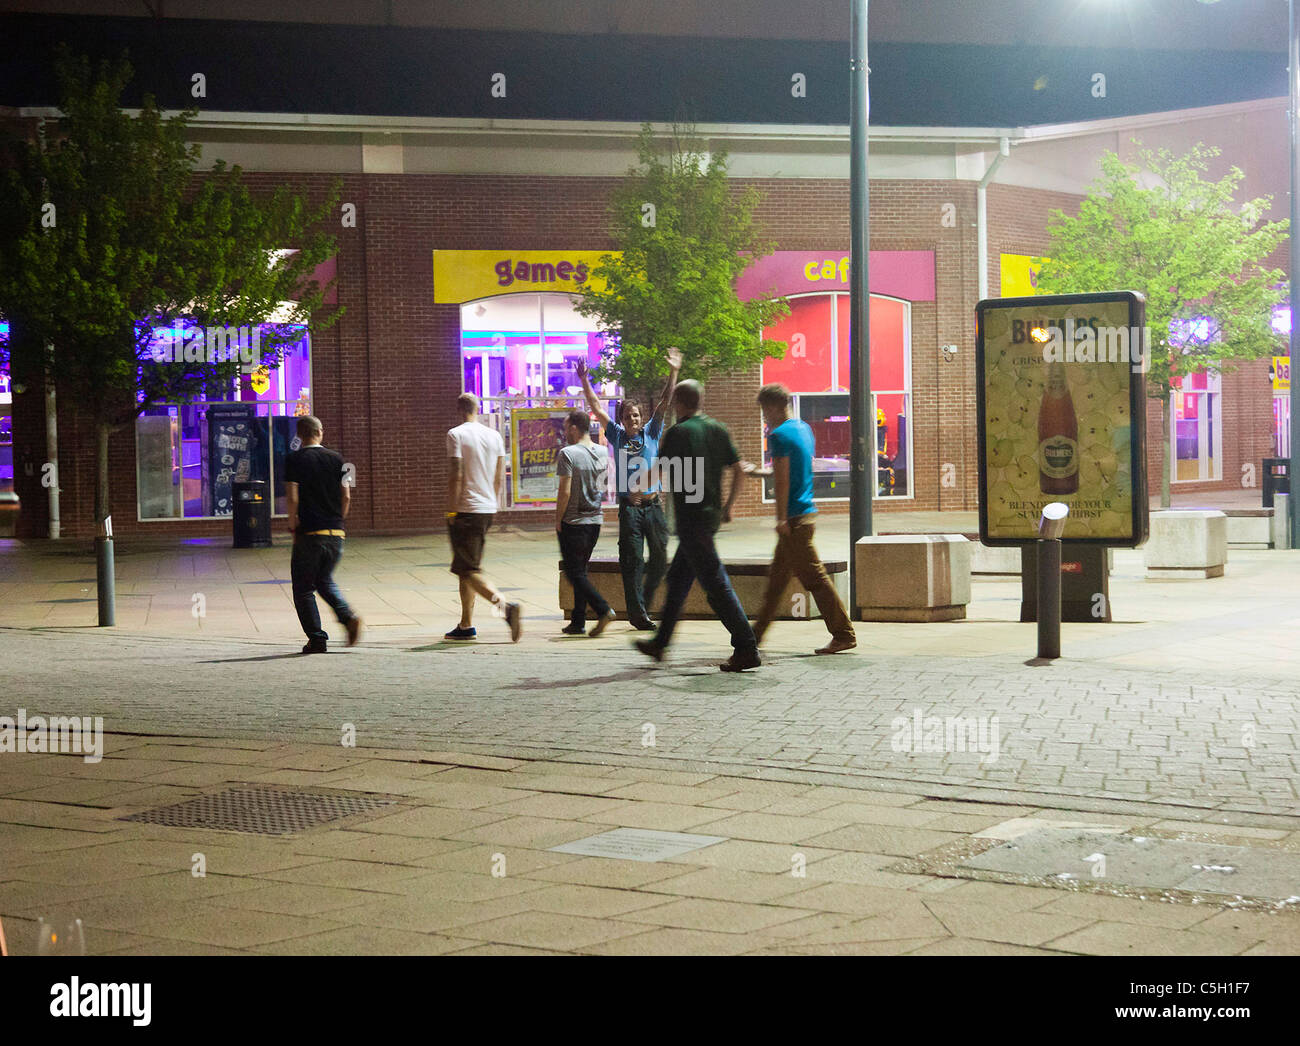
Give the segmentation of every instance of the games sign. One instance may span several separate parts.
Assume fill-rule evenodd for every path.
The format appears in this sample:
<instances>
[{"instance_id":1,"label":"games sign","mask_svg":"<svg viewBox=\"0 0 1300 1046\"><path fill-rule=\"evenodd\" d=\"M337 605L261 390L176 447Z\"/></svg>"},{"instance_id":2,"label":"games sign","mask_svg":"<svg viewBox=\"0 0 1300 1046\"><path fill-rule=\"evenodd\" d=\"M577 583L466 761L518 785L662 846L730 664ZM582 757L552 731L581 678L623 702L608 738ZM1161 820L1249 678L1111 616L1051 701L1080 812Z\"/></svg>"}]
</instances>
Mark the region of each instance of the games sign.
<instances>
[{"instance_id":1,"label":"games sign","mask_svg":"<svg viewBox=\"0 0 1300 1046\"><path fill-rule=\"evenodd\" d=\"M977 394L980 538L987 545L1017 545L1035 540L1041 509L1050 502L1064 502L1071 508L1063 540L1134 548L1147 539L1148 526L1145 450L1145 377L1148 347L1144 297L1134 291L991 299L977 305L976 390Z\"/></svg>"}]
</instances>

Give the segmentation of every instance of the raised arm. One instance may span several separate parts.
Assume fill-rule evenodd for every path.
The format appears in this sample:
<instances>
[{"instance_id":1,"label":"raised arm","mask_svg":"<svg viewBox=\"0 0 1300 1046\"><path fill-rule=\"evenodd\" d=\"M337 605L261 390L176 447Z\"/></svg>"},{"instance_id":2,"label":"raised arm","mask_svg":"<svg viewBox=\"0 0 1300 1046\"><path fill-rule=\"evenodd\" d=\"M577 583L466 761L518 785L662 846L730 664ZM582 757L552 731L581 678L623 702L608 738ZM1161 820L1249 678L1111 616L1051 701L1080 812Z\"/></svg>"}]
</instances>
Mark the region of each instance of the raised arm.
<instances>
[{"instance_id":1,"label":"raised arm","mask_svg":"<svg viewBox=\"0 0 1300 1046\"><path fill-rule=\"evenodd\" d=\"M652 421L655 417L662 419L666 412L679 376L682 363L682 356L680 350L676 347L670 347L667 353L667 359L671 368L669 378L662 395L652 415Z\"/></svg>"},{"instance_id":2,"label":"raised arm","mask_svg":"<svg viewBox=\"0 0 1300 1046\"><path fill-rule=\"evenodd\" d=\"M585 398L589 408L595 415L603 429L608 429L610 422L609 416L600 403L591 385L586 361L579 359L576 364L576 372L580 380Z\"/></svg>"}]
</instances>

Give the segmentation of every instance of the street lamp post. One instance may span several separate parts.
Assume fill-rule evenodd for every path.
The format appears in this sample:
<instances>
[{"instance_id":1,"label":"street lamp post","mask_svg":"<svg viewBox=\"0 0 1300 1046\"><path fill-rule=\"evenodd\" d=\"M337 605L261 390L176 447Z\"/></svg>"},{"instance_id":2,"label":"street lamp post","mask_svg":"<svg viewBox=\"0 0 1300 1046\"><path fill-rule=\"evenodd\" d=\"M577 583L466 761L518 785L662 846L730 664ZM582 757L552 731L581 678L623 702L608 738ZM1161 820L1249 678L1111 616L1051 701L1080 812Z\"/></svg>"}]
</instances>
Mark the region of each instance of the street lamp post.
<instances>
[{"instance_id":1,"label":"street lamp post","mask_svg":"<svg viewBox=\"0 0 1300 1046\"><path fill-rule=\"evenodd\" d=\"M868 30L868 0L851 0L850 180L851 184L850 317L850 397L849 412L851 427L850 488L850 546L849 553L850 609L855 614L858 606L855 561L857 540L872 533L872 500L876 475L876 425L870 397L869 282L869 201L868 150L869 98L867 52Z\"/></svg>"},{"instance_id":2,"label":"street lamp post","mask_svg":"<svg viewBox=\"0 0 1300 1046\"><path fill-rule=\"evenodd\" d=\"M1289 305L1290 311L1289 356L1293 373L1297 357L1297 322L1300 317L1300 166L1297 162L1297 150L1300 146L1300 29L1297 25L1294 0L1288 0L1289 36L1289 110L1290 140L1290 226ZM1295 485L1296 442L1295 423L1300 413L1300 392L1294 379L1290 381L1289 400L1289 420L1288 475L1291 493L1287 500L1290 511L1290 548L1300 548L1300 515L1295 504L1299 490Z\"/></svg>"}]
</instances>

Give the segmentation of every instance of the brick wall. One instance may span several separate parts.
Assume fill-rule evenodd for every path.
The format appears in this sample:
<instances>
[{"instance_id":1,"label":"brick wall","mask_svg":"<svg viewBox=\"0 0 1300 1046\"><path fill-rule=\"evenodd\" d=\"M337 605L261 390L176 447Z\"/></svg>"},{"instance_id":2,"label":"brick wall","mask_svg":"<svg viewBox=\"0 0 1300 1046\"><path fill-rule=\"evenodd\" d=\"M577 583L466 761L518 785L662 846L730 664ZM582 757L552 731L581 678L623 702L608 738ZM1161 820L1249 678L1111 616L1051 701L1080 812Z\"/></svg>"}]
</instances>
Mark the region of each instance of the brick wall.
<instances>
[{"instance_id":1,"label":"brick wall","mask_svg":"<svg viewBox=\"0 0 1300 1046\"><path fill-rule=\"evenodd\" d=\"M357 205L357 228L338 228L338 300L347 312L335 325L312 336L313 408L325 425L326 441L358 469L350 526L355 532L419 530L440 527L446 484L444 433L456 423L454 398L461 390L458 306L432 302L432 249L610 249L605 206L616 179L410 174L344 176L342 199ZM888 181L871 185L871 248L932 251L936 268L936 301L913 304L911 324L914 498L875 504L879 516L900 510L971 509L977 507L973 314L977 295L975 185L968 181ZM846 252L850 243L848 182L838 180L778 179L749 182L764 193L757 217L780 249ZM988 190L990 293L998 294L998 254L1042 252L1048 210L1075 205L1075 196L994 185ZM90 435L71 401L59 402L64 534L84 537L92 533L93 462ZM1225 380L1224 480L1236 479L1241 460L1258 459L1271 431L1271 402L1245 373ZM118 432L112 447L113 513L116 533L226 535L231 527L223 521L136 522L134 433ZM710 380L704 408L730 426L743 457L759 460L762 430L754 399L760 380L759 368ZM38 462L44 459L43 403L37 389L15 399L15 429L20 461L24 449ZM19 476L20 535L44 535L44 499L36 477ZM286 183L317 196L335 179L331 175L246 174L259 193ZM760 483L748 483L738 512L764 515ZM506 514L503 521L541 522L545 514L521 511ZM945 363L938 346L957 344L958 354ZM955 224L942 222L946 203L955 206ZM837 502L823 511L848 511Z\"/></svg>"}]
</instances>

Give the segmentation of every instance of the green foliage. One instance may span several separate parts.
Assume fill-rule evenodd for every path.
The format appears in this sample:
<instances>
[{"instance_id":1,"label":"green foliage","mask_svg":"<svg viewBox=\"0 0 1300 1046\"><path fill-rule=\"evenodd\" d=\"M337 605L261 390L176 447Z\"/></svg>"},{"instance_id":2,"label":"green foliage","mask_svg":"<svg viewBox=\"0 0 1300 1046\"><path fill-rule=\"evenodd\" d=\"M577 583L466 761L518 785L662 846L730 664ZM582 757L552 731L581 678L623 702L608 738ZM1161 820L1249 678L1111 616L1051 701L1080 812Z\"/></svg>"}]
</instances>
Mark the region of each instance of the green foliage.
<instances>
[{"instance_id":1,"label":"green foliage","mask_svg":"<svg viewBox=\"0 0 1300 1046\"><path fill-rule=\"evenodd\" d=\"M682 377L704 379L713 374L754 366L766 357L784 355L785 342L762 342L762 329L789 310L784 299L760 298L742 303L735 293L735 280L753 261L772 252L774 246L762 238L752 216L760 198L753 188L734 193L728 183L726 153L705 156L702 143L676 127L664 151L647 122L642 128L637 147L639 161L611 196L612 235L622 255L603 255L576 307L581 314L598 319L600 329L616 334L619 342L605 351L597 380L615 380L630 392L656 392L665 372L664 356L670 346L680 347L684 359ZM654 225L646 225L644 204L654 205Z\"/></svg>"},{"instance_id":2,"label":"green foliage","mask_svg":"<svg viewBox=\"0 0 1300 1046\"><path fill-rule=\"evenodd\" d=\"M1205 370L1221 373L1237 361L1286 352L1286 339L1271 328L1272 309L1283 297L1284 272L1263 267L1267 258L1286 238L1289 222L1263 222L1271 198L1261 197L1234 207L1234 195L1244 173L1235 166L1218 181L1205 181L1209 160L1219 155L1219 150L1199 143L1184 157L1165 151L1140 150L1137 164L1127 164L1114 152L1101 157L1101 173L1073 218L1054 210L1048 228L1052 243L1037 280L1043 293L1077 293L1131 289L1145 294L1151 356L1147 388L1149 397L1167 402L1172 378ZM1208 316L1210 339L1190 341L1185 337L1189 322Z\"/></svg>"},{"instance_id":3,"label":"green foliage","mask_svg":"<svg viewBox=\"0 0 1300 1046\"><path fill-rule=\"evenodd\" d=\"M268 320L291 298L297 303L276 318L285 326L262 340L262 363L278 364L282 346L299 335L287 325L311 323L319 331L341 313L319 314L325 289L306 283L313 269L336 250L333 238L314 229L337 210L337 188L319 208L285 189L256 200L242 183L240 169L218 162L207 174L196 175L200 147L186 143L186 128L194 109L165 119L149 96L137 116L119 109L119 98L132 73L126 60L97 67L64 51L57 64L62 116L41 142L10 142L0 197L0 310L10 321L15 375L44 372L100 426L118 427L156 404L188 399L224 386L240 371L240 362L153 366L147 354L152 326L170 326L183 317L203 326L252 326ZM296 248L296 253L273 262L273 251Z\"/></svg>"}]
</instances>

